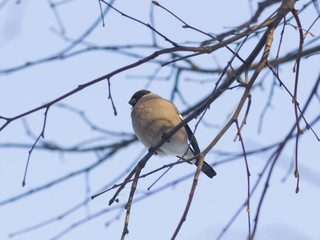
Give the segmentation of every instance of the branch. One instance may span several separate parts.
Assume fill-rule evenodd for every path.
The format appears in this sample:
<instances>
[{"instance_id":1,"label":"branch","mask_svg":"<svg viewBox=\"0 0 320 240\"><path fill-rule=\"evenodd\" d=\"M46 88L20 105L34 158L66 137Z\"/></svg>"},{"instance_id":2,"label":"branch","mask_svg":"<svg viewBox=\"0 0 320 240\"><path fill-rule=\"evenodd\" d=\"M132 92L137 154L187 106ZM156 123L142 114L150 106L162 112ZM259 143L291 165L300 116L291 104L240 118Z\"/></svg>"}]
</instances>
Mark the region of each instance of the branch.
<instances>
[{"instance_id":1,"label":"branch","mask_svg":"<svg viewBox=\"0 0 320 240\"><path fill-rule=\"evenodd\" d=\"M259 203L257 208L256 215L254 220L255 222L252 234L252 239L253 239L256 232L257 227L261 209L262 208L262 204L265 197L274 168L275 165L288 141L292 136L294 131L296 128L296 122L287 135L269 159L268 162L272 162L263 191L261 195ZM300 115L298 120L300 120L307 109L310 105L310 103L313 97L316 96L316 92L320 83L320 74L319 76L314 87L311 92L307 101Z\"/></svg>"}]
</instances>

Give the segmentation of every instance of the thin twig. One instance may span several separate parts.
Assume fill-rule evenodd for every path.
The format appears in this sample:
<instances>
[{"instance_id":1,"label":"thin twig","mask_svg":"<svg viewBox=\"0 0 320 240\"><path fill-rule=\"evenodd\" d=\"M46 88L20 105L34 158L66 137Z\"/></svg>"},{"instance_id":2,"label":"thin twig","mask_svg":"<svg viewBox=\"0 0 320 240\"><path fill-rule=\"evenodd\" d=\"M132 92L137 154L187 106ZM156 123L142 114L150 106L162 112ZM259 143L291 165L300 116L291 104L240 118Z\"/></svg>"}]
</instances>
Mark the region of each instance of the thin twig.
<instances>
[{"instance_id":1,"label":"thin twig","mask_svg":"<svg viewBox=\"0 0 320 240\"><path fill-rule=\"evenodd\" d=\"M117 9L110 4L103 0L98 0L104 3L117 12L123 16L130 19L143 25L149 28L154 32L158 34L160 36L166 41L167 41L173 45L174 47L178 47L178 44L168 38L162 34L149 24L147 24L133 17L128 15Z\"/></svg>"},{"instance_id":2,"label":"thin twig","mask_svg":"<svg viewBox=\"0 0 320 240\"><path fill-rule=\"evenodd\" d=\"M204 35L209 37L214 40L218 40L220 42L222 42L210 34L203 31L197 28L190 25L183 20L171 11L160 4L156 1L152 1L153 4L165 10L166 11L182 23L184 24L183 27L184 28L189 28ZM235 56L243 63L244 63L244 60L238 55L239 54L235 52L227 45L223 46L225 47Z\"/></svg>"},{"instance_id":3,"label":"thin twig","mask_svg":"<svg viewBox=\"0 0 320 240\"><path fill-rule=\"evenodd\" d=\"M28 153L28 156L26 165L23 179L22 183L22 187L24 187L26 183L26 178L29 164L31 156L32 153L36 145L41 137L44 138L44 134L47 120L47 116L49 108L49 106L48 106L45 111L44 116L44 120L42 130L38 137L36 139L34 143Z\"/></svg>"},{"instance_id":4,"label":"thin twig","mask_svg":"<svg viewBox=\"0 0 320 240\"><path fill-rule=\"evenodd\" d=\"M252 234L252 239L253 239L256 232L257 227L261 209L263 201L266 195L267 190L269 186L270 179L274 169L275 164L276 164L279 157L288 141L292 136L294 131L296 128L296 122L282 142L278 145L278 147L271 156L268 161L272 162L269 171L262 194L261 195L257 209L254 221L255 222ZM299 117L299 121L301 119L303 115L306 111L309 106L312 99L314 97L320 83L320 74L311 92L305 105Z\"/></svg>"},{"instance_id":5,"label":"thin twig","mask_svg":"<svg viewBox=\"0 0 320 240\"><path fill-rule=\"evenodd\" d=\"M293 9L292 13L297 23L299 31L300 40L299 45L298 54L296 62L296 72L295 79L294 94L294 98L293 98L295 114L296 118L297 130L296 140L295 151L295 169L294 174L297 179L296 193L300 192L299 191L299 182L300 178L298 168L298 147L299 137L303 132L300 127L299 120L297 102L296 103L297 98L298 82L299 78L300 64L301 56L304 40L304 35L303 35L301 23L297 13L297 10Z\"/></svg>"},{"instance_id":6,"label":"thin twig","mask_svg":"<svg viewBox=\"0 0 320 240\"><path fill-rule=\"evenodd\" d=\"M182 225L186 219L187 214L188 214L195 191L198 181L199 175L203 165L204 159L204 155L200 153L198 165L193 179L193 183L191 188L187 204L185 208L184 212L174 233L172 237L171 236L171 240L174 240L179 232L182 226Z\"/></svg>"},{"instance_id":7,"label":"thin twig","mask_svg":"<svg viewBox=\"0 0 320 240\"><path fill-rule=\"evenodd\" d=\"M184 160L180 159L177 161L169 164L163 165L163 166L153 170L149 172L139 176L139 178L144 178L155 173L167 168L167 169L164 174L170 169L174 166L185 162L189 162L191 160ZM125 182L125 184L126 184L133 181L133 179L128 179L130 180L124 181L119 184L115 184L112 186L96 194L91 196L91 199L93 199L105 193L110 191L111 190L119 187ZM149 187L148 190L150 190L151 187ZM163 175L159 176L162 177L162 176Z\"/></svg>"},{"instance_id":8,"label":"thin twig","mask_svg":"<svg viewBox=\"0 0 320 240\"><path fill-rule=\"evenodd\" d=\"M290 95L293 102L295 101L294 98L294 96L286 86L276 73L273 69L269 62L266 63L268 64L266 64L272 72L279 82L281 86L283 86L288 94ZM298 109L300 114L302 114L302 118L307 126L309 125L306 119L302 113L302 110L301 110L299 102L296 99L297 107ZM320 141L320 139L316 132L312 129L314 128L310 128L317 140Z\"/></svg>"},{"instance_id":9,"label":"thin twig","mask_svg":"<svg viewBox=\"0 0 320 240\"><path fill-rule=\"evenodd\" d=\"M102 26L105 27L104 17L102 9L101 0L98 0L100 12L101 14Z\"/></svg>"},{"instance_id":10,"label":"thin twig","mask_svg":"<svg viewBox=\"0 0 320 240\"><path fill-rule=\"evenodd\" d=\"M135 176L133 180L130 193L129 198L125 206L126 212L125 223L123 228L122 237L121 235L121 240L124 240L125 236L125 235L129 233L128 227L130 215L132 203L135 191L136 191L136 189L139 177L141 172L141 168L138 168L136 172L135 171Z\"/></svg>"},{"instance_id":11,"label":"thin twig","mask_svg":"<svg viewBox=\"0 0 320 240\"><path fill-rule=\"evenodd\" d=\"M109 91L108 99L112 100L111 101L112 106L114 111L114 115L117 116L117 111L112 97L111 92L111 85L110 78L107 78L108 84L108 93Z\"/></svg>"},{"instance_id":12,"label":"thin twig","mask_svg":"<svg viewBox=\"0 0 320 240\"><path fill-rule=\"evenodd\" d=\"M247 204L248 223L248 239L251 240L251 225L250 210L251 212L250 205L250 197L251 199L250 192L250 176L251 176L248 163L247 156L243 140L241 133L241 130L238 123L238 120L235 121L238 133L239 139L239 140L241 143L243 154L245 162L246 169L247 175L247 201L246 206Z\"/></svg>"},{"instance_id":13,"label":"thin twig","mask_svg":"<svg viewBox=\"0 0 320 240\"><path fill-rule=\"evenodd\" d=\"M248 115L250 110L251 103L251 99L252 97L251 92L249 92L248 97L248 103L244 118L243 119L240 127L239 128L239 132L240 134L242 129L244 125L245 123L246 125ZM246 84L248 84L248 71L245 71L245 74ZM234 141L236 141L236 140L239 135L239 134L236 134Z\"/></svg>"}]
</instances>

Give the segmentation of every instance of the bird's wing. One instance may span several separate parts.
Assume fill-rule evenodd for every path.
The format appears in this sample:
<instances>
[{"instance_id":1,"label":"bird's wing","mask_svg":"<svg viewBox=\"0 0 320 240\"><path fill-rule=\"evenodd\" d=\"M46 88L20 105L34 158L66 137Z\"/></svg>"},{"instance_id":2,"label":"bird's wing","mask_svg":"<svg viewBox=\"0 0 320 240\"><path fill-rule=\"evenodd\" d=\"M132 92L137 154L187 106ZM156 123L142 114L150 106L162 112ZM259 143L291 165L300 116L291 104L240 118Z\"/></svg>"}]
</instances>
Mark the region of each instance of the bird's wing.
<instances>
[{"instance_id":1,"label":"bird's wing","mask_svg":"<svg viewBox=\"0 0 320 240\"><path fill-rule=\"evenodd\" d=\"M192 131L188 125L187 123L185 126L185 127L188 137L188 138L190 142L192 147L195 154L196 155L200 153L200 149L197 141Z\"/></svg>"},{"instance_id":2,"label":"bird's wing","mask_svg":"<svg viewBox=\"0 0 320 240\"><path fill-rule=\"evenodd\" d=\"M187 124L183 127L185 127L187 133L188 139L192 147L192 150L194 153L196 155L200 153L200 149L197 141L193 133L188 124ZM179 117L182 120L180 121L184 120L181 114L178 111Z\"/></svg>"}]
</instances>

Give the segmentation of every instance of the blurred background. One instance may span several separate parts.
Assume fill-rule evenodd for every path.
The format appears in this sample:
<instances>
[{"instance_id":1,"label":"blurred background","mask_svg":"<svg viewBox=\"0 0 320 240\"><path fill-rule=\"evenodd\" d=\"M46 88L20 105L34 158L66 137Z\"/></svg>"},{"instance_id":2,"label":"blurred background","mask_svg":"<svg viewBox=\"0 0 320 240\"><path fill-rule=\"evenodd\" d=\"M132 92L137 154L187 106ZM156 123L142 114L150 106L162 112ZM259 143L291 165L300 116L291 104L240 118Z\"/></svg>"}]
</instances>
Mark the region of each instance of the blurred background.
<instances>
[{"instance_id":1,"label":"blurred background","mask_svg":"<svg viewBox=\"0 0 320 240\"><path fill-rule=\"evenodd\" d=\"M117 190L112 190L92 200L90 196L121 182L148 151L135 138L131 124L129 100L136 90L147 89L173 101L181 112L189 113L243 63L236 57L222 78L223 70L233 58L233 53L224 46L214 52L184 59L162 66L169 61L195 53L180 51L161 55L138 66L120 72L111 77L109 87L107 79L91 85L51 105L29 114L24 113L55 100L82 85L142 59L161 49L171 48L172 44L146 26L118 13L103 2L78 0L17 1L2 0L0 4L0 124L0 239L120 239L125 219L125 205L128 199L131 183L118 195L119 203L107 204ZM290 12L276 28L269 58L269 62L279 59L274 71L278 72L282 85L268 67L263 69L251 90L251 104L247 115L248 99L239 116L239 125L246 115L247 120L241 131L250 173L249 184L241 142L234 139L238 132L236 125L232 125L204 159L215 168L217 175L212 180L201 174L188 215L176 239L246 239L257 223L255 239L319 239L320 192L319 103L319 90L315 87L319 81L319 65L320 33L318 1L303 1L295 3L305 36L299 71L297 100L301 109L309 105L300 124L304 132L298 139L298 149L296 143L296 128L290 138L285 140L296 123L295 108L288 90L293 96L297 68L296 61L300 39L296 21ZM188 163L175 166L149 190L148 189L165 170L159 171L139 180L130 215L128 239L171 239L186 207L196 168ZM237 29L242 24L257 26L270 17L281 6L281 1L230 0L216 1L163 0L159 3L191 26L224 41L246 30L247 26ZM147 1L113 1L108 2L123 13L153 27L160 33L179 45L198 47L210 37L190 28L182 28L184 24L165 10ZM212 103L202 118L193 119L189 124L197 137L201 150L205 149L231 118L244 92L244 72L219 98ZM266 30L262 28L253 32L246 40L239 38L228 45L234 52L243 44L238 53L243 60L248 57ZM141 173L146 173L178 160L173 157L160 158L153 156ZM299 192L296 194L297 180L294 176L296 155L298 156ZM21 187L28 158L30 157L26 178L26 185ZM247 213L248 185L250 192L250 221ZM278 159L274 158L281 143L285 144ZM24 114L6 125L8 119ZM210 41L206 46L214 46L219 41ZM249 81L255 69L251 69L248 73ZM261 52L253 63L259 63ZM111 100L110 93L117 113L116 117ZM307 123L312 129L306 129Z\"/></svg>"}]
</instances>

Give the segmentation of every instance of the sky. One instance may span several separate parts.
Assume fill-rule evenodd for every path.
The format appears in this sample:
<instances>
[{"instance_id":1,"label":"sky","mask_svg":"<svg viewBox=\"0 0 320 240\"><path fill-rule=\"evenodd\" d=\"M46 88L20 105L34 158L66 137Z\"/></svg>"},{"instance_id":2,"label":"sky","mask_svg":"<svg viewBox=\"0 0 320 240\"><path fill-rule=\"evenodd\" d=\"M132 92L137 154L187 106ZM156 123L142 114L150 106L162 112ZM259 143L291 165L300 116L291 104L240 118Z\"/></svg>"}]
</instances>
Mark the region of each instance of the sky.
<instances>
[{"instance_id":1,"label":"sky","mask_svg":"<svg viewBox=\"0 0 320 240\"><path fill-rule=\"evenodd\" d=\"M110 191L92 200L90 196L116 183L120 183L146 152L142 144L136 141L105 161L98 162L108 151L85 152L79 153L52 151L36 148L32 151L25 186L21 186L30 147L43 129L45 108L9 124L0 134L0 239L24 240L29 239L120 239L125 217L124 205L130 191L129 185L119 194L119 203L107 206L115 191ZM99 1L57 1L59 20L49 3L54 1L39 1L35 4L28 1L1 1L0 6L0 116L13 117L42 105L57 98L81 85L138 60L133 54L148 55L154 52L155 48L148 48L153 36L147 27L110 10L104 19L105 27L100 20L97 26L80 45L75 47L71 53L89 46L112 46L142 44L138 49L119 49L115 52L102 50L90 51L67 58L37 63L41 59L56 55L85 33L100 16ZM50 107L47 116L44 138L38 144L48 143L62 148L102 146L133 137L130 115L131 106L127 103L135 91L146 88L170 100L175 81L175 77L170 66L160 68L156 63L146 63L141 66L115 75L110 80L111 93L117 112L116 117L109 96L108 82L104 80L81 91ZM256 239L300 239L313 240L319 238L320 191L319 142L311 131L306 130L299 142L300 192L295 194L297 179L293 176L294 140L290 141L277 162L261 210ZM239 215L221 239L246 239L248 232L247 213L243 205L247 197L247 175L243 157L228 161L232 154L242 153L240 141L233 141L238 129L233 125L208 155L205 160L213 165L218 175L212 180L201 174L190 210L177 239L217 239L237 211L242 209ZM146 190L162 173L158 173L139 180L136 198L131 210L128 239L170 239L184 211L191 188L195 167L187 164L181 164L171 169L150 191ZM247 152L281 141L294 125L294 110L292 100L286 91L278 85L273 88L275 80L269 71L252 92L252 102L247 122L241 132ZM210 33L220 33L249 20L252 9L256 9L258 1L200 1L158 1L189 24ZM222 128L236 108L243 91L239 87L226 92L210 108L197 128L196 136L202 151ZM175 95L173 101L182 112L211 92L219 75L182 72L179 84L183 98ZM154 23L157 30L176 42L188 44L198 43L208 39L203 34L181 27L181 23L160 8L154 8ZM314 55L303 59L301 66L298 99L303 107L319 74L319 55ZM146 23L150 22L151 1L114 1L117 9ZM211 54L194 58L195 63L207 68L223 68L232 56L225 48ZM251 190L258 178L272 151L248 156ZM85 168L95 163L97 167L88 172L84 172L36 193L5 204L3 202ZM280 54L284 54L296 48L299 41L298 31L287 25ZM294 88L294 62L287 62L280 70L281 78L291 92ZM250 201L252 226L266 178L265 174ZM146 173L176 160L172 157L152 157L143 172ZM301 16L302 25L307 29L317 17L316 9L311 5ZM309 123L319 114L319 100L314 100L305 115ZM55 219L50 224L10 237L11 234L50 220ZM239 52L241 56L246 57L258 39L254 39ZM319 36L319 20L311 30L315 37L307 36L306 42ZM262 113L271 96L272 100L263 118L262 128L258 131ZM80 204L79 208L61 219L56 219L59 215ZM3 70L27 64L33 65L4 74ZM169 43L157 36L159 46L170 47ZM280 39L281 26L275 33L274 41L278 44ZM6 143L27 144L27 147L9 147ZM258 19L263 20L276 9L277 5ZM320 136L320 126L317 122L312 129ZM296 8L300 10L307 1L298 1ZM89 221L87 216L94 216L102 211L106 212ZM189 122L193 130L199 119ZM168 61L170 56L160 56L159 60ZM270 55L276 56L276 46ZM185 180L173 183L186 176ZM156 73L156 79L149 78ZM115 136L112 132L122 133Z\"/></svg>"}]
</instances>

